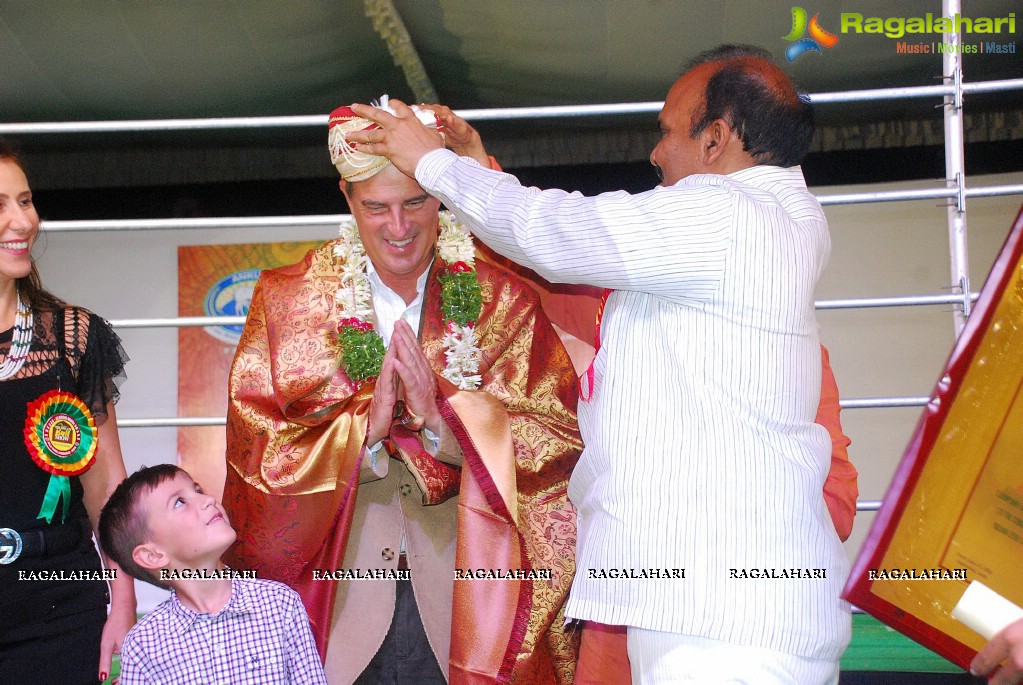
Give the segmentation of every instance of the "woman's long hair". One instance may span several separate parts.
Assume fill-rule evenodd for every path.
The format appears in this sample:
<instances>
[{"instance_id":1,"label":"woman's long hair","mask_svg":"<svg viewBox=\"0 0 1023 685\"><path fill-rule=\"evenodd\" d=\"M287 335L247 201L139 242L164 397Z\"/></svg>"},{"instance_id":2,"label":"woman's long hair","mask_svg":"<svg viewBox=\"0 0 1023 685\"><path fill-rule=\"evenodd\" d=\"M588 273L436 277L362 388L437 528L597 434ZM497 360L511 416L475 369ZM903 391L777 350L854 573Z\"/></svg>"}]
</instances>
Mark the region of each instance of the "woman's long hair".
<instances>
[{"instance_id":1,"label":"woman's long hair","mask_svg":"<svg viewBox=\"0 0 1023 685\"><path fill-rule=\"evenodd\" d=\"M32 260L30 273L24 277L16 279L16 285L20 294L34 310L59 310L65 307L66 303L46 290L43 286L34 258ZM14 163L24 172L24 166L18 154L8 142L0 138L0 161L8 161Z\"/></svg>"}]
</instances>

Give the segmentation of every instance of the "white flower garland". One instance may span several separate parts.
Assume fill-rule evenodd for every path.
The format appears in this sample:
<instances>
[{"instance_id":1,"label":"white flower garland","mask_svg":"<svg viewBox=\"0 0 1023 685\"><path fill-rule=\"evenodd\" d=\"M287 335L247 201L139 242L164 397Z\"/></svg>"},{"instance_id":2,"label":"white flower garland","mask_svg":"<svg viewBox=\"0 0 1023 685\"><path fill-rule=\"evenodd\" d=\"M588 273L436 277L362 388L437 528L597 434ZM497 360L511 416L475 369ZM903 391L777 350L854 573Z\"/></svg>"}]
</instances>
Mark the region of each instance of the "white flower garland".
<instances>
[{"instance_id":1,"label":"white flower garland","mask_svg":"<svg viewBox=\"0 0 1023 685\"><path fill-rule=\"evenodd\" d=\"M356 319L364 324L373 313L371 287L366 271L368 259L354 219L341 223L338 242L334 249L334 255L341 262L340 269L341 286L336 293L336 298L340 319ZM446 366L441 375L462 390L479 388L483 379L479 376L480 350L474 328L476 322L460 325L452 320L444 319L445 334L442 341L445 350ZM462 264L475 273L475 249L469 231L448 212L439 212L440 232L437 245L438 256L448 266Z\"/></svg>"},{"instance_id":2,"label":"white flower garland","mask_svg":"<svg viewBox=\"0 0 1023 685\"><path fill-rule=\"evenodd\" d=\"M341 224L339 232L340 241L334 248L334 254L341 262L341 285L336 294L336 300L341 318L354 318L364 321L373 313L370 282L366 272L368 260L355 222L352 220Z\"/></svg>"},{"instance_id":3,"label":"white flower garland","mask_svg":"<svg viewBox=\"0 0 1023 685\"><path fill-rule=\"evenodd\" d=\"M475 247L471 234L462 224L458 222L450 212L442 211L439 214L440 232L437 247L438 254L445 264L450 265L462 262L475 271Z\"/></svg>"}]
</instances>

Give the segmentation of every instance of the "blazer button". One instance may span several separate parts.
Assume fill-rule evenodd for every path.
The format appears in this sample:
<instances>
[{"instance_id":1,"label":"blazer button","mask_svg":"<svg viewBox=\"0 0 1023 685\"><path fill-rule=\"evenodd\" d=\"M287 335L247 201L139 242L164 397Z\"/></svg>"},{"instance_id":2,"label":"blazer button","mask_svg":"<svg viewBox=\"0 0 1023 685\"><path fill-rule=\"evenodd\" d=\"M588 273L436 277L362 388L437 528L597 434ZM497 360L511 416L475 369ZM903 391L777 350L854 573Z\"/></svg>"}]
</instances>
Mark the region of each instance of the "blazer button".
<instances>
[{"instance_id":1,"label":"blazer button","mask_svg":"<svg viewBox=\"0 0 1023 685\"><path fill-rule=\"evenodd\" d=\"M384 548L381 553L382 558L386 561L391 561L395 558L395 554L392 548Z\"/></svg>"},{"instance_id":2,"label":"blazer button","mask_svg":"<svg viewBox=\"0 0 1023 685\"><path fill-rule=\"evenodd\" d=\"M411 493L412 489L411 485L406 483L407 484L403 484L399 487L399 491L402 496L407 496Z\"/></svg>"}]
</instances>

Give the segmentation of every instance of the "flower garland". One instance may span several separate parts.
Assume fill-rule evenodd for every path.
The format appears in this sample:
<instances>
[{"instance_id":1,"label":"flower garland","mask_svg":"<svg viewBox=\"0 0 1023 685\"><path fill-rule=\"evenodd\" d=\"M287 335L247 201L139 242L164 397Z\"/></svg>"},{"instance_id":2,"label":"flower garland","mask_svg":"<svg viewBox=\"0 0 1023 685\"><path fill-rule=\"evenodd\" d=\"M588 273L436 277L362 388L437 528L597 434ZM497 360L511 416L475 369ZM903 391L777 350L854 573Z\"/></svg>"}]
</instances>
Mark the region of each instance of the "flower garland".
<instances>
[{"instance_id":1,"label":"flower garland","mask_svg":"<svg viewBox=\"0 0 1023 685\"><path fill-rule=\"evenodd\" d=\"M445 348L446 368L441 374L460 389L476 389L481 383L481 377L478 373L480 351L474 328L482 310L481 290L475 270L475 250L471 236L466 228L455 220L450 213L440 212L440 235L438 241L438 256L448 266L437 275L442 287L441 298L445 329L445 335L442 341Z\"/></svg>"},{"instance_id":2,"label":"flower garland","mask_svg":"<svg viewBox=\"0 0 1023 685\"><path fill-rule=\"evenodd\" d=\"M447 212L441 212L439 216L440 230L437 246L437 254L445 265L438 275L442 290L441 301L445 335L441 341L445 349L446 366L442 375L460 389L477 389L483 380L479 374L480 352L474 328L482 307L481 289L475 271L475 251L470 233ZM370 282L366 273L368 260L355 221L342 222L334 254L340 262L341 285L336 296L339 317L338 332L345 373L358 384L379 375L385 350L382 338L367 319L373 314Z\"/></svg>"}]
</instances>

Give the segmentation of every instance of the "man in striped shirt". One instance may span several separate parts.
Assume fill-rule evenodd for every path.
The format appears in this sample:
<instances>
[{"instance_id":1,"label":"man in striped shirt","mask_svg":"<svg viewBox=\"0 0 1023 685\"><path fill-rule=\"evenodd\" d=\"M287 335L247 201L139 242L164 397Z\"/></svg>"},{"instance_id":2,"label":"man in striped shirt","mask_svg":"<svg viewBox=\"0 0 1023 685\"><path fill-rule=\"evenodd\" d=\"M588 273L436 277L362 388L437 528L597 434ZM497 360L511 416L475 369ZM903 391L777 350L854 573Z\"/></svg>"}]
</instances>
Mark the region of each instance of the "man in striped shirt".
<instances>
[{"instance_id":1,"label":"man in striped shirt","mask_svg":"<svg viewBox=\"0 0 1023 685\"><path fill-rule=\"evenodd\" d=\"M514 179L443 150L439 136L418 124L408 109L392 101L397 117L358 105L356 111L382 126L352 138L364 151L384 155L452 209L490 247L555 282L584 283L609 289L587 404L580 403L579 422L586 447L571 480L570 495L578 510L577 572L566 615L627 628L634 683L837 683L838 660L850 637L850 609L839 596L849 566L820 494L828 470L830 443L825 429L813 423L821 385L820 349L812 296L831 249L826 220L797 166L808 150L814 130L812 108L764 51L746 46L723 46L698 57L671 88L659 118L662 137L650 157L664 179L660 187L634 196L620 191L589 198L574 193L524 188ZM638 573L610 579L604 569L685 569L684 578L654 578Z\"/></svg>"}]
</instances>

